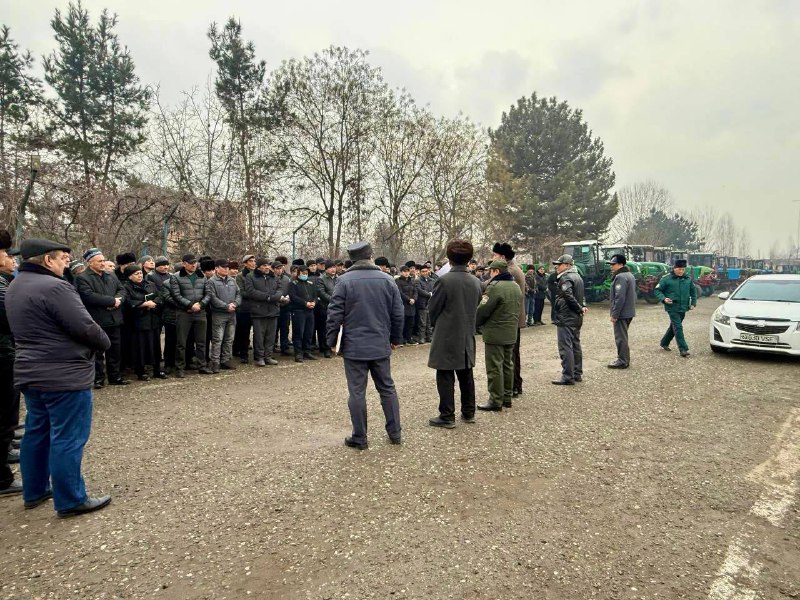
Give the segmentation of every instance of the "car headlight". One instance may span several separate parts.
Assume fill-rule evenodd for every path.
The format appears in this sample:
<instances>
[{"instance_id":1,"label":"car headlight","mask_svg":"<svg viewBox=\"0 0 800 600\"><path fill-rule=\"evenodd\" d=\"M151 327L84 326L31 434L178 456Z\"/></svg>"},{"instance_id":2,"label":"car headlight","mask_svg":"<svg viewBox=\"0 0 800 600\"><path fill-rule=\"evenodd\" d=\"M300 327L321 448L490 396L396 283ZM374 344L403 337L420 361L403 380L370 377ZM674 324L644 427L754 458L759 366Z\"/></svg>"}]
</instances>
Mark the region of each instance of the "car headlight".
<instances>
[{"instance_id":1,"label":"car headlight","mask_svg":"<svg viewBox=\"0 0 800 600\"><path fill-rule=\"evenodd\" d=\"M730 325L730 317L724 313L721 306L716 309L713 315L713 319L714 321L724 325Z\"/></svg>"}]
</instances>

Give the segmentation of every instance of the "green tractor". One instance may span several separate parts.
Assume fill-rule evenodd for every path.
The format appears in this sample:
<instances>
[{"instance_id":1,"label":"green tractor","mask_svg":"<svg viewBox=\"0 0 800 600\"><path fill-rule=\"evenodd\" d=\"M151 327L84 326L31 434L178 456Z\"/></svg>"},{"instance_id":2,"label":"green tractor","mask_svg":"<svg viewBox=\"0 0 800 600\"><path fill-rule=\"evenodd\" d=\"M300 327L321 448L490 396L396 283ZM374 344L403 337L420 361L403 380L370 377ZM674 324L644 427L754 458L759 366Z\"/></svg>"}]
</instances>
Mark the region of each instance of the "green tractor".
<instances>
[{"instance_id":1,"label":"green tractor","mask_svg":"<svg viewBox=\"0 0 800 600\"><path fill-rule=\"evenodd\" d=\"M599 302L609 298L611 286L611 271L602 252L602 245L596 240L586 240L577 242L569 242L562 245L562 254L570 254L573 258L576 269L584 281L585 296L586 302Z\"/></svg>"},{"instance_id":2,"label":"green tractor","mask_svg":"<svg viewBox=\"0 0 800 600\"><path fill-rule=\"evenodd\" d=\"M652 304L659 303L653 291L663 275L669 272L670 268L668 264L656 260L655 248L650 245L624 245L620 246L603 246L603 252L607 261L615 254L622 254L626 256L628 269L635 275L638 289L638 297Z\"/></svg>"}]
</instances>

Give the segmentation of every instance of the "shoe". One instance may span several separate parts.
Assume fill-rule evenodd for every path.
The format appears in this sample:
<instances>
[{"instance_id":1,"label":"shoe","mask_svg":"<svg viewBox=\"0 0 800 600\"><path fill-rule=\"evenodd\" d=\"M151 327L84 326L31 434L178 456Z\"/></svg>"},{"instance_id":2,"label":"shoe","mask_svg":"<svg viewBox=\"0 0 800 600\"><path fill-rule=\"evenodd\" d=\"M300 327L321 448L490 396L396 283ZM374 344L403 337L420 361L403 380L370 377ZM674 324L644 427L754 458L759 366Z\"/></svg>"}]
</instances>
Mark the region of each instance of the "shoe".
<instances>
[{"instance_id":1,"label":"shoe","mask_svg":"<svg viewBox=\"0 0 800 600\"><path fill-rule=\"evenodd\" d=\"M175 373L176 378L185 378L185 373L184 369L176 369L176 375Z\"/></svg>"},{"instance_id":2,"label":"shoe","mask_svg":"<svg viewBox=\"0 0 800 600\"><path fill-rule=\"evenodd\" d=\"M414 340L411 340L405 343L409 346L414 346L419 345L419 342L418 342Z\"/></svg>"},{"instance_id":3,"label":"shoe","mask_svg":"<svg viewBox=\"0 0 800 600\"><path fill-rule=\"evenodd\" d=\"M516 390L513 390L512 393L512 397L517 397L523 395L523 391L520 389Z\"/></svg>"},{"instance_id":4,"label":"shoe","mask_svg":"<svg viewBox=\"0 0 800 600\"><path fill-rule=\"evenodd\" d=\"M313 356L310 352L308 352L303 354L304 359L313 361L318 360L317 358Z\"/></svg>"},{"instance_id":5,"label":"shoe","mask_svg":"<svg viewBox=\"0 0 800 600\"><path fill-rule=\"evenodd\" d=\"M660 345L660 348L665 351L671 351L671 348L668 346Z\"/></svg>"},{"instance_id":6,"label":"shoe","mask_svg":"<svg viewBox=\"0 0 800 600\"><path fill-rule=\"evenodd\" d=\"M484 411L497 412L501 412L503 407L500 405L485 404L481 404L476 406L477 409Z\"/></svg>"},{"instance_id":7,"label":"shoe","mask_svg":"<svg viewBox=\"0 0 800 600\"><path fill-rule=\"evenodd\" d=\"M476 420L474 416L470 416L470 417L467 416L462 414L460 418L464 422L470 424L475 424Z\"/></svg>"},{"instance_id":8,"label":"shoe","mask_svg":"<svg viewBox=\"0 0 800 600\"><path fill-rule=\"evenodd\" d=\"M10 449L7 452L7 464L16 464L20 462L20 450Z\"/></svg>"},{"instance_id":9,"label":"shoe","mask_svg":"<svg viewBox=\"0 0 800 600\"><path fill-rule=\"evenodd\" d=\"M97 390L102 389L106 386L105 385L104 381L95 381L94 384L94 389Z\"/></svg>"},{"instance_id":10,"label":"shoe","mask_svg":"<svg viewBox=\"0 0 800 600\"><path fill-rule=\"evenodd\" d=\"M0 496L5 496L12 495L21 494L23 490L22 482L16 479L15 478L7 487L0 489Z\"/></svg>"},{"instance_id":11,"label":"shoe","mask_svg":"<svg viewBox=\"0 0 800 600\"><path fill-rule=\"evenodd\" d=\"M537 325L542 326L546 324L542 321L538 321L533 324Z\"/></svg>"},{"instance_id":12,"label":"shoe","mask_svg":"<svg viewBox=\"0 0 800 600\"><path fill-rule=\"evenodd\" d=\"M327 350L323 353L324 358L329 359L333 358L332 357L332 355L331 351Z\"/></svg>"},{"instance_id":13,"label":"shoe","mask_svg":"<svg viewBox=\"0 0 800 600\"><path fill-rule=\"evenodd\" d=\"M219 367L223 370L236 370L236 367L228 362L224 363L220 363ZM246 364L248 363L244 363L242 364Z\"/></svg>"},{"instance_id":14,"label":"shoe","mask_svg":"<svg viewBox=\"0 0 800 600\"><path fill-rule=\"evenodd\" d=\"M240 358L240 363L243 364L248 364L249 362L249 358L246 356L244 356Z\"/></svg>"},{"instance_id":15,"label":"shoe","mask_svg":"<svg viewBox=\"0 0 800 600\"><path fill-rule=\"evenodd\" d=\"M574 385L574 381L573 381L561 379L557 380L553 380L551 383L554 385Z\"/></svg>"},{"instance_id":16,"label":"shoe","mask_svg":"<svg viewBox=\"0 0 800 600\"><path fill-rule=\"evenodd\" d=\"M680 354L681 357L690 357L690 352L688 351L681 351Z\"/></svg>"},{"instance_id":17,"label":"shoe","mask_svg":"<svg viewBox=\"0 0 800 600\"><path fill-rule=\"evenodd\" d=\"M449 421L444 419L440 416L433 418L429 419L429 425L436 427L443 428L452 429L456 427L455 421Z\"/></svg>"},{"instance_id":18,"label":"shoe","mask_svg":"<svg viewBox=\"0 0 800 600\"><path fill-rule=\"evenodd\" d=\"M220 371L220 364L218 363L210 363L209 368L212 374L218 374Z\"/></svg>"},{"instance_id":19,"label":"shoe","mask_svg":"<svg viewBox=\"0 0 800 600\"><path fill-rule=\"evenodd\" d=\"M573 381L577 383L582 382L582 376L580 375L578 375L574 377Z\"/></svg>"},{"instance_id":20,"label":"shoe","mask_svg":"<svg viewBox=\"0 0 800 600\"><path fill-rule=\"evenodd\" d=\"M167 375L166 372L161 371L155 374L154 373L154 378L161 379L167 379Z\"/></svg>"},{"instance_id":21,"label":"shoe","mask_svg":"<svg viewBox=\"0 0 800 600\"><path fill-rule=\"evenodd\" d=\"M171 375L174 370L174 368L172 367L165 367L164 372L167 375Z\"/></svg>"},{"instance_id":22,"label":"shoe","mask_svg":"<svg viewBox=\"0 0 800 600\"><path fill-rule=\"evenodd\" d=\"M402 438L398 437L396 438L389 438L390 444L395 445L401 445L402 443Z\"/></svg>"},{"instance_id":23,"label":"shoe","mask_svg":"<svg viewBox=\"0 0 800 600\"><path fill-rule=\"evenodd\" d=\"M354 441L352 437L346 437L344 440L344 445L351 448L355 448L360 450L364 450L368 448L368 442L361 443Z\"/></svg>"},{"instance_id":24,"label":"shoe","mask_svg":"<svg viewBox=\"0 0 800 600\"><path fill-rule=\"evenodd\" d=\"M150 376L146 374L141 374L143 375L138 375L137 378L140 381L148 381L151 379Z\"/></svg>"},{"instance_id":25,"label":"shoe","mask_svg":"<svg viewBox=\"0 0 800 600\"><path fill-rule=\"evenodd\" d=\"M57 512L58 518L67 518L99 510L107 506L111 501L111 495L94 498L89 498L83 503L71 509Z\"/></svg>"},{"instance_id":26,"label":"shoe","mask_svg":"<svg viewBox=\"0 0 800 600\"><path fill-rule=\"evenodd\" d=\"M14 449L19 449L21 445L21 440L17 439L13 439L11 443L11 448Z\"/></svg>"},{"instance_id":27,"label":"shoe","mask_svg":"<svg viewBox=\"0 0 800 600\"><path fill-rule=\"evenodd\" d=\"M266 362L262 359L259 359L254 361L254 365L257 367L264 367L266 366Z\"/></svg>"},{"instance_id":28,"label":"shoe","mask_svg":"<svg viewBox=\"0 0 800 600\"><path fill-rule=\"evenodd\" d=\"M274 366L279 364L278 361L275 360L271 358L265 359L265 361L266 365L270 365Z\"/></svg>"},{"instance_id":29,"label":"shoe","mask_svg":"<svg viewBox=\"0 0 800 600\"><path fill-rule=\"evenodd\" d=\"M505 409L509 409L513 407L513 404L510 402L504 402L501 406Z\"/></svg>"},{"instance_id":30,"label":"shoe","mask_svg":"<svg viewBox=\"0 0 800 600\"><path fill-rule=\"evenodd\" d=\"M629 366L619 361L615 361L607 365L608 368L613 369L627 369L628 367Z\"/></svg>"},{"instance_id":31,"label":"shoe","mask_svg":"<svg viewBox=\"0 0 800 600\"><path fill-rule=\"evenodd\" d=\"M296 355L294 360L298 363L303 363L304 361L303 357L300 355Z\"/></svg>"},{"instance_id":32,"label":"shoe","mask_svg":"<svg viewBox=\"0 0 800 600\"><path fill-rule=\"evenodd\" d=\"M43 495L36 499L29 501L24 501L24 509L33 509L39 506L45 502L52 498L52 490L48 488Z\"/></svg>"},{"instance_id":33,"label":"shoe","mask_svg":"<svg viewBox=\"0 0 800 600\"><path fill-rule=\"evenodd\" d=\"M291 356L294 354L289 350L281 350L280 353L281 355L286 356Z\"/></svg>"},{"instance_id":34,"label":"shoe","mask_svg":"<svg viewBox=\"0 0 800 600\"><path fill-rule=\"evenodd\" d=\"M127 385L131 382L121 377L120 378L115 380L109 381L109 385L122 386Z\"/></svg>"},{"instance_id":35,"label":"shoe","mask_svg":"<svg viewBox=\"0 0 800 600\"><path fill-rule=\"evenodd\" d=\"M214 371L205 366L199 368L198 372L201 374L214 374ZM218 369L217 372L219 372Z\"/></svg>"}]
</instances>

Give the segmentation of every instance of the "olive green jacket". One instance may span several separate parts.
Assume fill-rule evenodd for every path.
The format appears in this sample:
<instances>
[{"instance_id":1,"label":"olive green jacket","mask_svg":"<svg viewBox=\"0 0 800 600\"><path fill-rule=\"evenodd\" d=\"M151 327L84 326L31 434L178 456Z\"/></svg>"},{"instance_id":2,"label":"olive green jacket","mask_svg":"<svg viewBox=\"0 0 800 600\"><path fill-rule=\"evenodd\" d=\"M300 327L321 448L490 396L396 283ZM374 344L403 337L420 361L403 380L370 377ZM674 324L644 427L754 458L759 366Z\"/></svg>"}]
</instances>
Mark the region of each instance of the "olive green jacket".
<instances>
[{"instance_id":1,"label":"olive green jacket","mask_svg":"<svg viewBox=\"0 0 800 600\"><path fill-rule=\"evenodd\" d=\"M697 294L695 285L687 272L681 277L677 277L673 272L662 277L654 290L655 295L664 305L666 312L687 312L691 306L693 307L697 305ZM666 298L670 298L673 302L670 304L663 303Z\"/></svg>"},{"instance_id":2,"label":"olive green jacket","mask_svg":"<svg viewBox=\"0 0 800 600\"><path fill-rule=\"evenodd\" d=\"M522 297L520 288L509 273L501 273L488 284L477 310L476 325L483 334L484 343L496 345L507 345L516 343L518 330L519 308Z\"/></svg>"}]
</instances>

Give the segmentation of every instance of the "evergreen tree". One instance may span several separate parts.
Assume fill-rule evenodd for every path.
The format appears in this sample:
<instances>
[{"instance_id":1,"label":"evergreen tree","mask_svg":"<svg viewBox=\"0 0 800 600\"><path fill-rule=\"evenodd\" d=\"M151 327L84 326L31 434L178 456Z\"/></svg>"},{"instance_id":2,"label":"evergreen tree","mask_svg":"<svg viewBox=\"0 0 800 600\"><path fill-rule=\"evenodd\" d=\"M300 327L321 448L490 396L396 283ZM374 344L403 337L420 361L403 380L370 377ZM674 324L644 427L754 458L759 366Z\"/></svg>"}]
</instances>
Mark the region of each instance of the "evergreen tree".
<instances>
[{"instance_id":1,"label":"evergreen tree","mask_svg":"<svg viewBox=\"0 0 800 600\"><path fill-rule=\"evenodd\" d=\"M20 128L29 122L31 110L40 100L41 83L30 73L33 63L33 58L29 51L20 53L18 45L14 42L10 35L10 29L4 25L0 29L0 163L5 166L6 150L9 137L19 132Z\"/></svg>"},{"instance_id":2,"label":"evergreen tree","mask_svg":"<svg viewBox=\"0 0 800 600\"><path fill-rule=\"evenodd\" d=\"M703 240L699 237L697 224L690 220L678 214L670 215L660 210L651 209L649 214L637 221L632 228L628 240L631 244L650 244L656 246L669 246L684 250L699 250L703 245Z\"/></svg>"},{"instance_id":3,"label":"evergreen tree","mask_svg":"<svg viewBox=\"0 0 800 600\"><path fill-rule=\"evenodd\" d=\"M57 94L57 100L48 103L49 129L52 135L54 148L81 166L86 185L96 178L106 185L117 172L117 163L137 150L145 140L144 131L150 92L140 84L128 49L122 47L114 30L118 18L104 10L96 26L91 25L88 11L79 3L70 3L64 16L58 8L51 22L58 48L44 60L45 80Z\"/></svg>"},{"instance_id":4,"label":"evergreen tree","mask_svg":"<svg viewBox=\"0 0 800 600\"><path fill-rule=\"evenodd\" d=\"M500 127L490 132L493 152L505 159L507 172L512 176L527 182L527 192L514 210L516 236L522 244L534 249L537 243L557 235L572 239L598 238L603 234L617 211L617 198L610 193L615 181L611 159L604 156L603 145L599 138L592 139L592 133L582 119L582 110L572 110L566 102L558 102L556 98L540 99L535 93L529 98L521 98L507 113L503 113ZM503 183L492 179L498 170L487 172L490 185Z\"/></svg>"}]
</instances>

